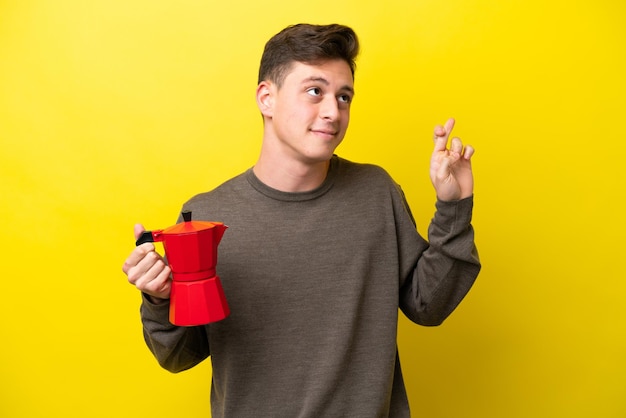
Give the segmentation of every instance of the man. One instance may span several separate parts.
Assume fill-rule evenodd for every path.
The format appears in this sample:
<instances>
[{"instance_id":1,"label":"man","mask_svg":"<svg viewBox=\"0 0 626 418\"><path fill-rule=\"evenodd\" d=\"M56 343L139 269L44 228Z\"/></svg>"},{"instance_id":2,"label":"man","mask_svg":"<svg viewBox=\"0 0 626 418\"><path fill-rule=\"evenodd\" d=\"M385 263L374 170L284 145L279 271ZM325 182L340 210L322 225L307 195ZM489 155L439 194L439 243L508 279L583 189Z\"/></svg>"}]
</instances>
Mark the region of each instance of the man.
<instances>
[{"instance_id":1,"label":"man","mask_svg":"<svg viewBox=\"0 0 626 418\"><path fill-rule=\"evenodd\" d=\"M430 175L437 194L437 210L429 228L429 243L419 235L401 189L381 167L352 163L333 154L346 133L354 91L354 61L358 52L358 39L350 28L339 25L294 25L283 30L267 43L261 62L256 98L264 121L262 148L256 166L209 192L197 195L183 205L197 219L220 221L230 226L219 247L218 270L232 314L225 320L200 327L175 327L168 322L168 299L171 285L169 268L150 242L136 247L122 269L144 296L141 311L146 343L162 366L173 372L184 371L210 356L213 370L211 398L212 417L408 417L410 413L396 346L398 308L418 325L439 325L455 308L471 287L480 269L471 224L473 181L470 160L474 150L454 137L446 148L454 120L436 128ZM136 225L134 235L139 236L144 227Z\"/></svg>"}]
</instances>

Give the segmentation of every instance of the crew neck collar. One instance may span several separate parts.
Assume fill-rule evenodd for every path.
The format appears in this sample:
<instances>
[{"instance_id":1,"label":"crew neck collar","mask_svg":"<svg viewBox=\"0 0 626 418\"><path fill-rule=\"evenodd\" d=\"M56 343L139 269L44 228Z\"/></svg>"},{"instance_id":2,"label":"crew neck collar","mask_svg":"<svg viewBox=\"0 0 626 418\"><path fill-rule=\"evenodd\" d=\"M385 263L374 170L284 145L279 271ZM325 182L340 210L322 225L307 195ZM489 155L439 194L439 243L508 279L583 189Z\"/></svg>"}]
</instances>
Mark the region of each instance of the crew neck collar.
<instances>
[{"instance_id":1,"label":"crew neck collar","mask_svg":"<svg viewBox=\"0 0 626 418\"><path fill-rule=\"evenodd\" d=\"M266 196L272 199L292 202L312 200L317 198L325 194L332 188L336 176L339 159L335 154L331 159L326 177L322 184L318 187L310 191L302 192L287 192L272 188L261 181L254 173L252 168L248 169L246 173L246 178L251 186L256 190Z\"/></svg>"}]
</instances>

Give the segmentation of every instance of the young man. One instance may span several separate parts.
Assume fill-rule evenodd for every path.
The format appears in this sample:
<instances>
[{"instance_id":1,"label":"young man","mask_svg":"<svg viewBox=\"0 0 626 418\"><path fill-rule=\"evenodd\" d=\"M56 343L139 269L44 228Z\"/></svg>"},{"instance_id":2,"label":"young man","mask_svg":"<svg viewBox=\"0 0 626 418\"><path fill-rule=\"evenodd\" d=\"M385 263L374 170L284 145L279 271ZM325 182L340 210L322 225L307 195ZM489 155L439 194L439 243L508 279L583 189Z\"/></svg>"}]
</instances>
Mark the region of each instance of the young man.
<instances>
[{"instance_id":1,"label":"young man","mask_svg":"<svg viewBox=\"0 0 626 418\"><path fill-rule=\"evenodd\" d=\"M232 314L223 321L200 327L175 327L167 321L171 270L149 242L136 247L122 269L144 296L141 311L146 343L162 366L173 372L189 369L210 356L213 369L211 399L212 417L408 417L410 413L396 346L398 308L418 325L439 325L455 308L471 287L480 269L471 226L473 183L470 159L474 150L454 137L447 149L453 119L435 129L430 175L437 194L436 211L428 232L429 243L419 235L400 187L378 166L352 163L333 154L346 133L354 91L354 61L358 51L358 39L350 28L339 25L297 25L286 28L268 42L262 58L256 99L264 121L262 150L255 166L212 191L195 196L183 205L197 219L220 221L230 226L219 247L218 270ZM140 225L135 226L136 237L144 230Z\"/></svg>"}]
</instances>

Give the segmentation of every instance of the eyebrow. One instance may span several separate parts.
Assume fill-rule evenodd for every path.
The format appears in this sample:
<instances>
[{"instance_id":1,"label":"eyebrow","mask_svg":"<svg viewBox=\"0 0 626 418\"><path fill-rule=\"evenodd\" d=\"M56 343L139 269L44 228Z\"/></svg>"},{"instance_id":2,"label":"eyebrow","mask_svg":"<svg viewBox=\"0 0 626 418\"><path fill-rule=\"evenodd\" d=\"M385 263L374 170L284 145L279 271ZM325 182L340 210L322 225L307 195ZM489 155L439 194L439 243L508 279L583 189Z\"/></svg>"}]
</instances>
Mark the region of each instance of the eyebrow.
<instances>
[{"instance_id":1,"label":"eyebrow","mask_svg":"<svg viewBox=\"0 0 626 418\"><path fill-rule=\"evenodd\" d=\"M303 84L307 83L308 82L318 82L323 84L327 86L330 84L328 80L326 78L318 76L312 76L303 80ZM340 90L346 91L354 95L354 90L351 86L347 85L344 85Z\"/></svg>"}]
</instances>

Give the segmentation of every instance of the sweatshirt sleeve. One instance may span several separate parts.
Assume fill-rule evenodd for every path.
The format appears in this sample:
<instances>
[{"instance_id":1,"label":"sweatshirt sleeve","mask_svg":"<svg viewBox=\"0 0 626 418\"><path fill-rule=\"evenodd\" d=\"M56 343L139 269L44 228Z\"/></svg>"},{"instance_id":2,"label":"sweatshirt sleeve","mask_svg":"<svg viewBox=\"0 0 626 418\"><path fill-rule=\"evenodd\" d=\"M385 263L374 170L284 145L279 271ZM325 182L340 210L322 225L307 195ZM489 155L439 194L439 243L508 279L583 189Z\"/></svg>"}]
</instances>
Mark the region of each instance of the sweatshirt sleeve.
<instances>
[{"instance_id":1,"label":"sweatshirt sleeve","mask_svg":"<svg viewBox=\"0 0 626 418\"><path fill-rule=\"evenodd\" d=\"M162 367L171 372L175 373L189 369L207 358L210 354L209 345L205 326L183 327L172 325L169 321L169 303L154 304L143 294L143 300L140 308L144 338L148 347Z\"/></svg>"},{"instance_id":2,"label":"sweatshirt sleeve","mask_svg":"<svg viewBox=\"0 0 626 418\"><path fill-rule=\"evenodd\" d=\"M476 279L481 267L474 239L474 231L471 223L473 204L473 196L454 202L436 201L436 212L429 226L427 246L412 257L413 263L406 275L406 279L400 291L400 308L409 319L416 323L427 326L440 325L454 310L469 291Z\"/></svg>"}]
</instances>

